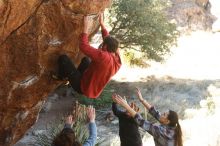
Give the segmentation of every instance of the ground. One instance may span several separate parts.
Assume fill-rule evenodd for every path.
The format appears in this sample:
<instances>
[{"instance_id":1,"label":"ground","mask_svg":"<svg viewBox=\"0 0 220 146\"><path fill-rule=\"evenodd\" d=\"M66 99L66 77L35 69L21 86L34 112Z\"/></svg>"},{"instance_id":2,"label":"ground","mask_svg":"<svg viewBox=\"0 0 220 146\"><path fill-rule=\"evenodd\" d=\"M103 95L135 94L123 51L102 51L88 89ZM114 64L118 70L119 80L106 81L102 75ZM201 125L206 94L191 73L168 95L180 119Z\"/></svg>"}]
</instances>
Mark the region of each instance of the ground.
<instances>
[{"instance_id":1,"label":"ground","mask_svg":"<svg viewBox=\"0 0 220 146\"><path fill-rule=\"evenodd\" d=\"M220 60L219 56L220 52L219 47L220 33L200 32L195 32L190 35L181 37L178 42L178 46L172 49L173 54L167 57L167 59L164 63L148 62L151 66L148 68L132 68L124 65L110 83L114 89L115 92L117 92L123 96L129 97L129 100L133 100L137 101L135 94L135 87L140 88L144 97L151 103L157 107L160 111L164 111L168 109L172 109L178 112L180 117L184 135L184 141L186 146L216 146L220 145L220 126L218 126L217 122L220 116L219 115L220 81ZM76 99L70 88L60 89L50 95L44 107L39 116L37 123L30 129L22 140L18 142L16 146L34 145L32 138L37 134L35 133L45 132L46 127L52 122L71 111L72 107L72 102ZM110 106L106 108L97 110L98 137L101 139L105 137L105 142L101 145L105 145L118 146L119 144L117 135L118 129L118 122L116 118L111 121L106 120L106 114L111 110ZM144 138L144 145L153 146L152 138L149 135ZM214 113L212 104L214 100L215 107L214 105ZM215 100L208 98L213 96Z\"/></svg>"}]
</instances>

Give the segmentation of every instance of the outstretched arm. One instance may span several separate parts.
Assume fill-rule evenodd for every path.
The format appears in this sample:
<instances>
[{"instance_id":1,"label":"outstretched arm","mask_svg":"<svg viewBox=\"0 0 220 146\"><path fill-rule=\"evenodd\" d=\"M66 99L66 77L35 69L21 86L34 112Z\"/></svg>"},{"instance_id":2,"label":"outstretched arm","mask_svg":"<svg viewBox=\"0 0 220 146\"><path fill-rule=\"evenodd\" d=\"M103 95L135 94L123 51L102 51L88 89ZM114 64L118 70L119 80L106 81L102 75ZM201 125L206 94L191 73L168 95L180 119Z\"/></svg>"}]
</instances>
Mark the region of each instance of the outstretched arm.
<instances>
[{"instance_id":1,"label":"outstretched arm","mask_svg":"<svg viewBox=\"0 0 220 146\"><path fill-rule=\"evenodd\" d=\"M66 117L66 119L64 127L62 131L62 133L74 133L73 129L72 128L72 124L74 123L73 116L72 115L68 115L70 116Z\"/></svg>"},{"instance_id":2,"label":"outstretched arm","mask_svg":"<svg viewBox=\"0 0 220 146\"><path fill-rule=\"evenodd\" d=\"M117 104L115 100L115 98L116 94L112 94L112 99L113 101L112 106L112 110L115 116L119 117L125 113L119 109L118 110Z\"/></svg>"},{"instance_id":3,"label":"outstretched arm","mask_svg":"<svg viewBox=\"0 0 220 146\"><path fill-rule=\"evenodd\" d=\"M113 98L115 99L113 100L124 108L130 113L132 117L135 117L136 113L137 114L129 105L126 100L121 97L120 95L116 94Z\"/></svg>"},{"instance_id":4,"label":"outstretched arm","mask_svg":"<svg viewBox=\"0 0 220 146\"><path fill-rule=\"evenodd\" d=\"M100 13L99 16L99 21L101 29L105 29L104 22L104 13Z\"/></svg>"},{"instance_id":5,"label":"outstretched arm","mask_svg":"<svg viewBox=\"0 0 220 146\"><path fill-rule=\"evenodd\" d=\"M102 37L104 40L105 37L109 35L109 33L106 29L104 23L104 13L100 13L99 16L99 21L102 33Z\"/></svg>"},{"instance_id":6,"label":"outstretched arm","mask_svg":"<svg viewBox=\"0 0 220 146\"><path fill-rule=\"evenodd\" d=\"M83 146L94 146L96 142L97 136L97 128L95 122L95 115L96 117L95 113L95 109L91 106L90 105L87 109L87 115L89 119L90 123L89 124L89 135L88 139L84 142Z\"/></svg>"},{"instance_id":7,"label":"outstretched arm","mask_svg":"<svg viewBox=\"0 0 220 146\"><path fill-rule=\"evenodd\" d=\"M135 120L141 128L142 127L144 130L148 131L154 138L160 137L158 136L163 135L167 132L161 128L161 126L154 125L150 122L142 118L141 115L134 111L123 98L119 95L118 94L115 98L115 101L127 110Z\"/></svg>"},{"instance_id":8,"label":"outstretched arm","mask_svg":"<svg viewBox=\"0 0 220 146\"><path fill-rule=\"evenodd\" d=\"M93 23L93 19L92 18L88 16L84 16L83 21L83 33L89 34L87 33L89 33L89 29L92 27Z\"/></svg>"},{"instance_id":9,"label":"outstretched arm","mask_svg":"<svg viewBox=\"0 0 220 146\"><path fill-rule=\"evenodd\" d=\"M81 35L79 42L80 42L79 45L80 50L87 56L91 58L93 60L97 60L101 59L102 55L101 51L93 47L89 44L88 34L89 32L89 28L92 27L92 23L93 19L92 18L88 16L84 16L84 24L83 33Z\"/></svg>"},{"instance_id":10,"label":"outstretched arm","mask_svg":"<svg viewBox=\"0 0 220 146\"><path fill-rule=\"evenodd\" d=\"M71 129L73 122L74 124L73 116L71 115L69 115L66 119L64 127L64 129L67 128Z\"/></svg>"},{"instance_id":11,"label":"outstretched arm","mask_svg":"<svg viewBox=\"0 0 220 146\"><path fill-rule=\"evenodd\" d=\"M160 113L156 110L154 106L153 106L145 100L143 98L141 92L139 88L136 88L136 93L139 100L144 106L144 107L148 109L150 114L156 119L159 121L160 115Z\"/></svg>"},{"instance_id":12,"label":"outstretched arm","mask_svg":"<svg viewBox=\"0 0 220 146\"><path fill-rule=\"evenodd\" d=\"M143 119L141 115L140 114L136 114L134 118L134 119L139 126L143 129L145 130L155 138L157 138L161 135L165 135L163 133L167 132L161 128L160 125L155 125L150 122L147 120Z\"/></svg>"},{"instance_id":13,"label":"outstretched arm","mask_svg":"<svg viewBox=\"0 0 220 146\"><path fill-rule=\"evenodd\" d=\"M143 99L141 92L139 88L136 88L136 93L139 100L144 106L146 108L147 108L149 111L152 106L147 102L147 101Z\"/></svg>"}]
</instances>

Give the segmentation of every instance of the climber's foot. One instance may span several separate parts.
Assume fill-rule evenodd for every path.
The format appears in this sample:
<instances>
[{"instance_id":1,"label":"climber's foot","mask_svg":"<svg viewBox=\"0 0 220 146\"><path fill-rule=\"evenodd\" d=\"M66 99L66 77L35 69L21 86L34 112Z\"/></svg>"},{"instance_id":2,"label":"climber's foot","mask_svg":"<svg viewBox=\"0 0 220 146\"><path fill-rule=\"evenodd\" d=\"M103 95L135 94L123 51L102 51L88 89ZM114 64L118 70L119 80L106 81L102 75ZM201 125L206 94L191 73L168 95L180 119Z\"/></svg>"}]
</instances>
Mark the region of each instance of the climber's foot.
<instances>
[{"instance_id":1,"label":"climber's foot","mask_svg":"<svg viewBox=\"0 0 220 146\"><path fill-rule=\"evenodd\" d=\"M65 81L64 85L69 86L70 84L70 82L69 81Z\"/></svg>"},{"instance_id":2,"label":"climber's foot","mask_svg":"<svg viewBox=\"0 0 220 146\"><path fill-rule=\"evenodd\" d=\"M51 71L50 74L51 78L55 80L58 80L63 81L65 79L60 78L56 72Z\"/></svg>"}]
</instances>

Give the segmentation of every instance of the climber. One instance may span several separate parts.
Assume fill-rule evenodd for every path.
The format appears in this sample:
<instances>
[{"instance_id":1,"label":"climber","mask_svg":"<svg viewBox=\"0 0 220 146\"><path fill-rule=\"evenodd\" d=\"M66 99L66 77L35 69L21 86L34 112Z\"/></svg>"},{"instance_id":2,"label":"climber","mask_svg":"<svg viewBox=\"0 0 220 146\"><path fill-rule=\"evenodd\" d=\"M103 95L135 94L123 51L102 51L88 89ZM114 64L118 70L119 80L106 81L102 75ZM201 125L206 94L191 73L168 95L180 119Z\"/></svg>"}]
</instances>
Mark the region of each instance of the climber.
<instances>
[{"instance_id":1,"label":"climber","mask_svg":"<svg viewBox=\"0 0 220 146\"><path fill-rule=\"evenodd\" d=\"M89 28L91 28L93 23L93 18L88 16L84 16L84 23L83 32L81 35L80 40L79 38L80 43L79 47L82 53L86 54L86 57L82 58L81 62L76 70L76 68L71 61L71 59L66 55L61 55L58 59L58 76L57 74L58 79L62 79L67 78L67 79L74 90L81 94L82 94L90 98L96 98L100 95L102 91L113 75L115 75L121 66L121 61L119 53L119 48L118 50L119 43L114 37L110 36L104 25L103 18L103 14L99 14L99 22L101 27L103 42L98 49L95 48L89 45Z\"/></svg>"}]
</instances>

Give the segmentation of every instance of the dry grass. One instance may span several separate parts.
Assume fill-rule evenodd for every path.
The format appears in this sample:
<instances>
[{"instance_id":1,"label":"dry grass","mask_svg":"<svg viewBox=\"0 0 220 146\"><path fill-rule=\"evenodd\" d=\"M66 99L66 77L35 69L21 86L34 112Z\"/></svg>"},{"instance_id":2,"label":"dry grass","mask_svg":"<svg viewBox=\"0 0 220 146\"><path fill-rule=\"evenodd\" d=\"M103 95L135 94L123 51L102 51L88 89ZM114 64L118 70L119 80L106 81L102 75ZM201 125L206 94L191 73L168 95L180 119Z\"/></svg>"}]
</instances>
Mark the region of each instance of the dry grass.
<instances>
[{"instance_id":1,"label":"dry grass","mask_svg":"<svg viewBox=\"0 0 220 146\"><path fill-rule=\"evenodd\" d=\"M132 86L136 86L140 87L146 99L158 107L162 111L168 108L175 109L182 117L181 123L184 137L184 146L220 146L220 102L220 56L219 58L220 50L220 33L200 32L195 32L190 35L179 38L178 47L173 49L173 55L166 58L168 59L163 63L150 62L151 67L145 69L137 68L128 68L125 64L114 79L120 82L131 82ZM152 137L146 136L144 139L144 146L154 146ZM134 87L130 87L130 89L134 89Z\"/></svg>"}]
</instances>

